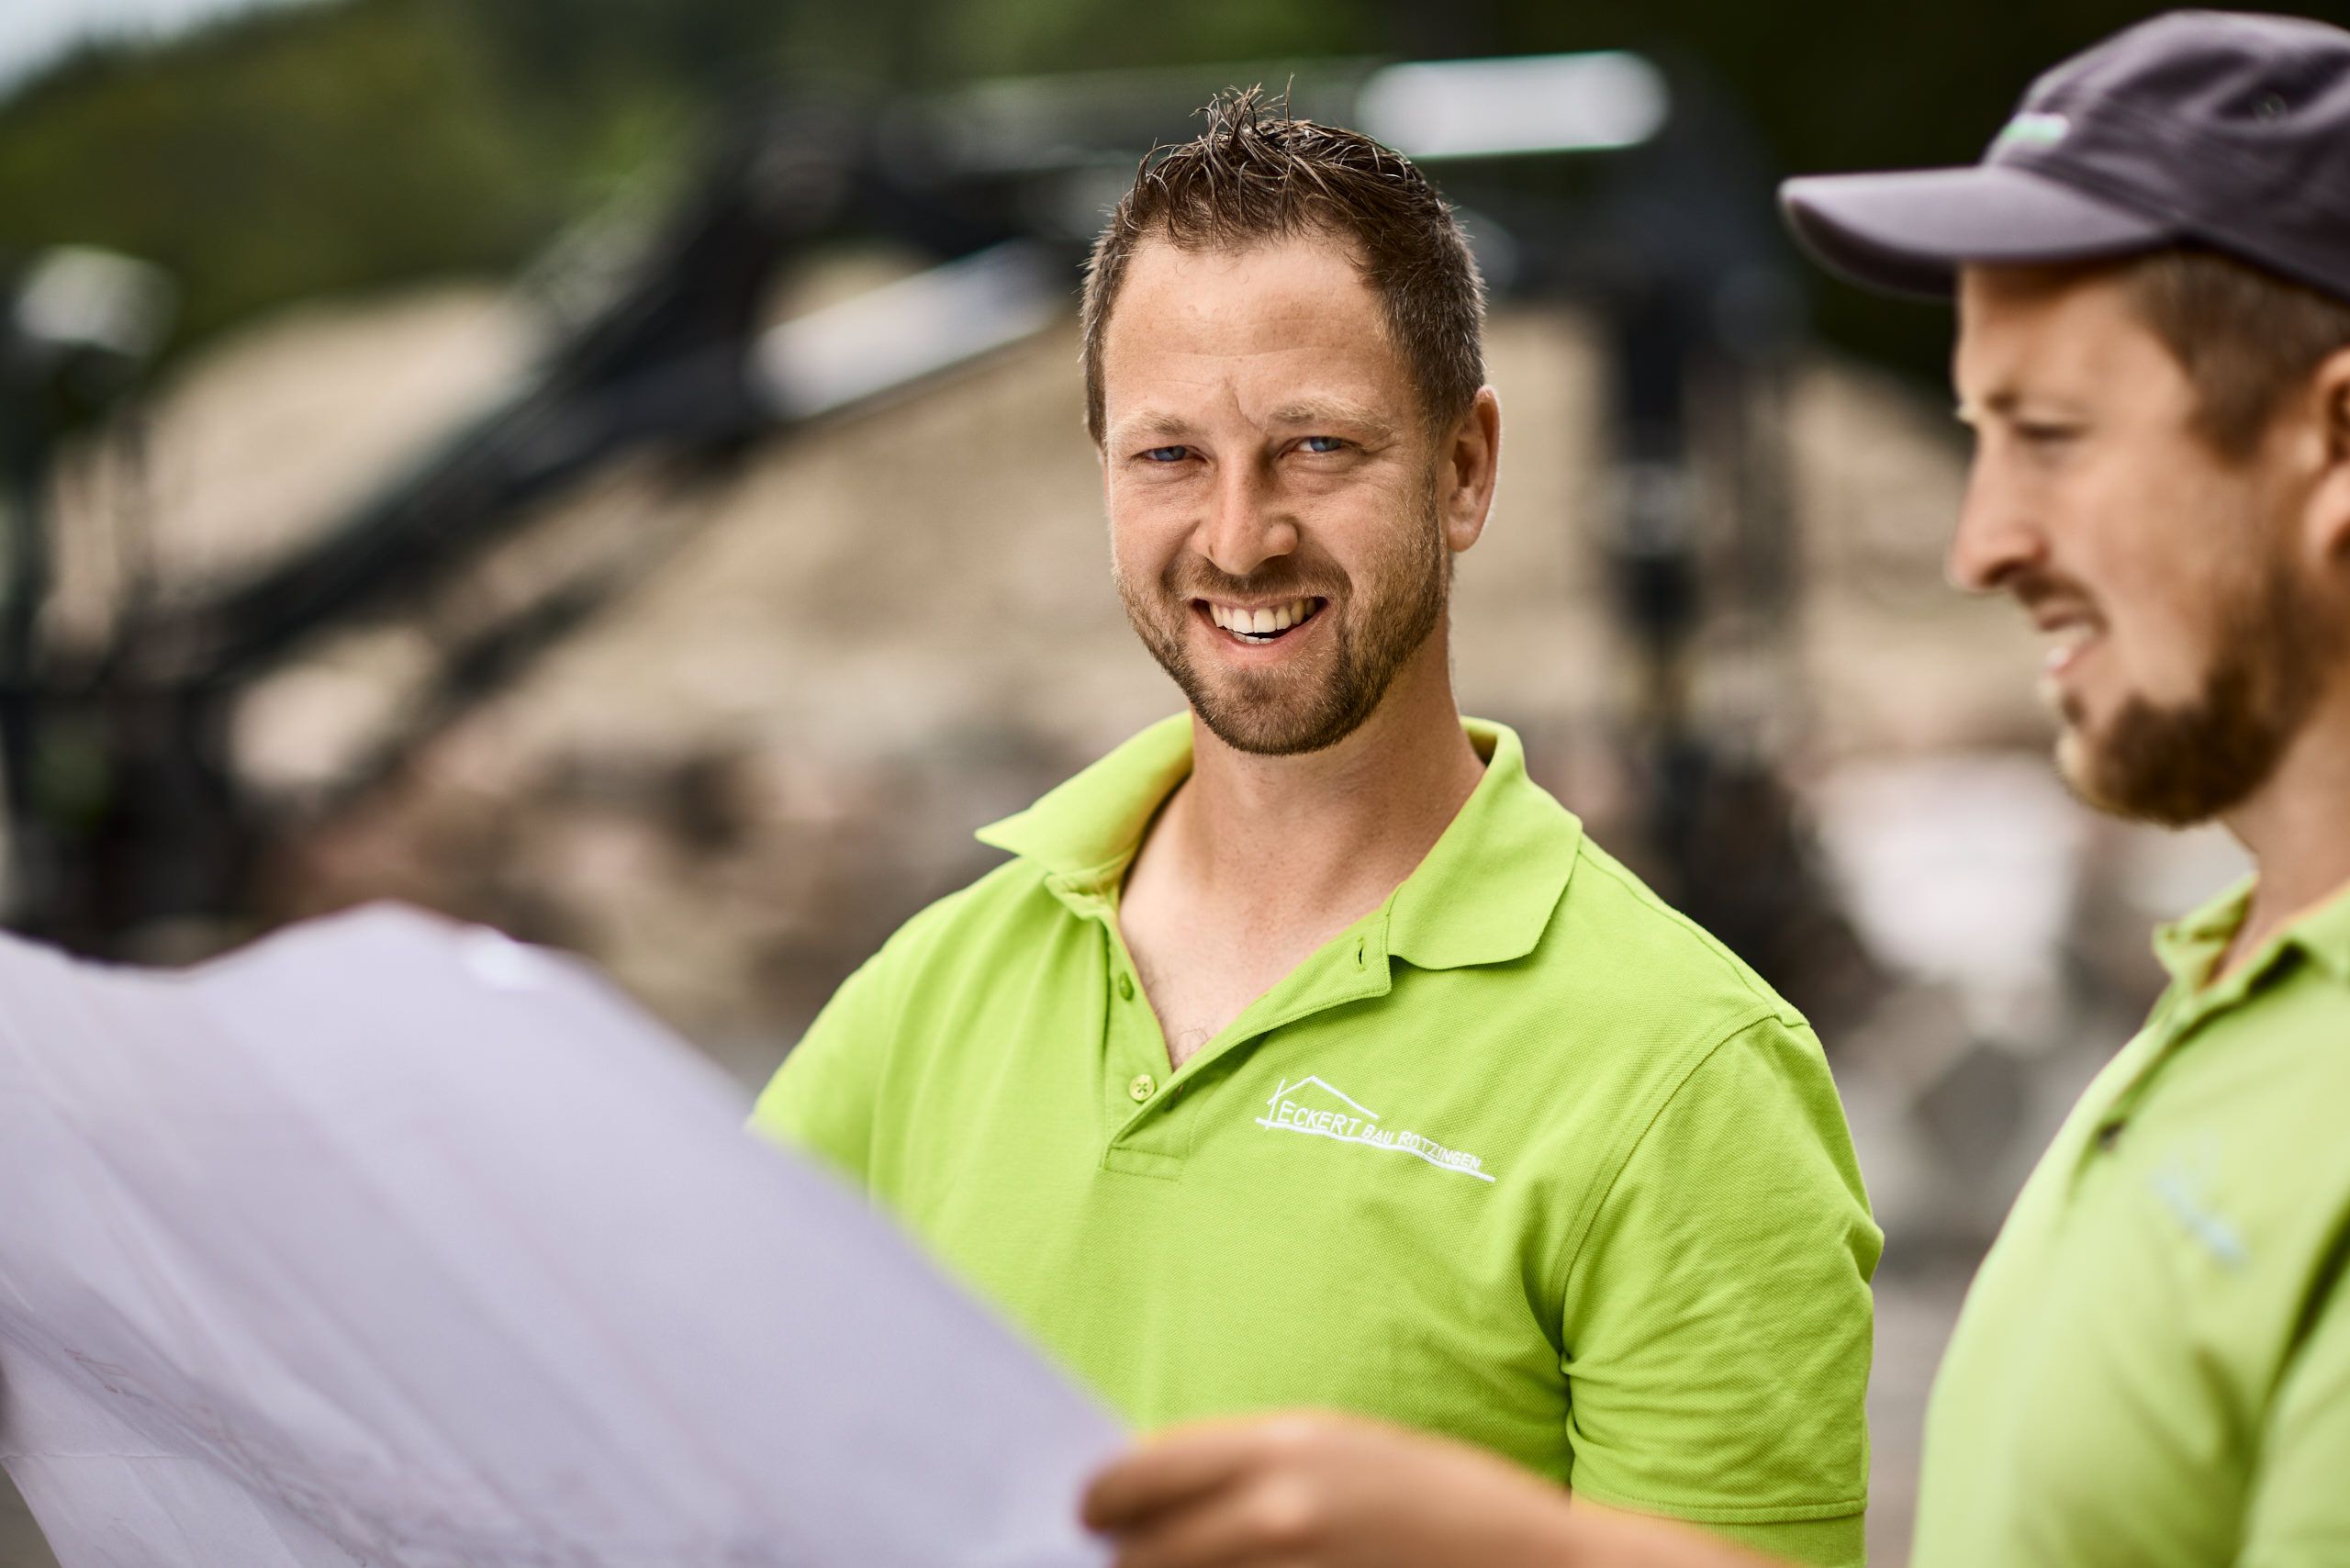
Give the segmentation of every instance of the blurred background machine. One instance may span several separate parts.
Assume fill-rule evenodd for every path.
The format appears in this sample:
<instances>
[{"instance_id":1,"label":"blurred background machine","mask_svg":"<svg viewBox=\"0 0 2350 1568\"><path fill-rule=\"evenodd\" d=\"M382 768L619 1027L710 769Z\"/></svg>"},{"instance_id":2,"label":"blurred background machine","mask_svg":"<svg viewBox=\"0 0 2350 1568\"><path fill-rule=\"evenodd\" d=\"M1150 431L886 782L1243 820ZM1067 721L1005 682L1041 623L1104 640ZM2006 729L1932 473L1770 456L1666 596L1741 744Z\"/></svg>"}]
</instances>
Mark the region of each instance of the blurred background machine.
<instances>
[{"instance_id":1,"label":"blurred background machine","mask_svg":"<svg viewBox=\"0 0 2350 1568\"><path fill-rule=\"evenodd\" d=\"M721 469L747 448L1063 323L1085 248L1144 149L1188 135L1193 111L1216 84L1262 80L1270 67L1249 65L1002 81L929 98L792 99L738 120L688 196L496 405L318 532L198 598L162 594L134 513L117 511L112 605L94 635L43 637L55 523L43 508L54 443L77 417L135 420L139 365L162 334L170 286L151 266L91 251L44 252L19 274L9 312L7 608L0 627L10 924L94 953L140 952L156 930L234 929L268 913L258 885L270 845L372 788L641 576L677 539L663 522L486 610L441 610L550 498L648 454L682 474ZM1368 129L1427 162L1463 208L1497 299L1572 301L1601 322L1618 489L1601 539L1636 677L1621 722L1643 801L1643 859L1664 890L1824 1015L1863 1002L1868 964L1828 899L1773 772L1773 749L1802 723L1787 636L1796 610L1783 410L1787 356L1801 329L1750 136L1697 86L1627 52L1471 62L1316 62L1292 112ZM234 709L252 687L320 639L364 622L436 616L436 668L329 794L291 803L252 787L230 743ZM882 239L932 260L927 269L778 325L768 320L778 286L813 249L848 235ZM1749 668L1737 704L1691 709L1699 631L1709 617L1730 632L1709 654Z\"/></svg>"}]
</instances>

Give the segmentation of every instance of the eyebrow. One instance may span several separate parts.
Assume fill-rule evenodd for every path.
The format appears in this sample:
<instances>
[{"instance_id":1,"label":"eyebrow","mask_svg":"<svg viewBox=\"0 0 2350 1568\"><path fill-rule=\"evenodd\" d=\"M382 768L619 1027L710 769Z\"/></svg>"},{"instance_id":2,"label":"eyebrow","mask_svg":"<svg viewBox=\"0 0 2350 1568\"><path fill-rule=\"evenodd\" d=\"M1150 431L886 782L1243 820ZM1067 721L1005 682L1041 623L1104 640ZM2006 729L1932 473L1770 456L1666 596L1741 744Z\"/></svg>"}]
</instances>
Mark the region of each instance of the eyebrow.
<instances>
[{"instance_id":1,"label":"eyebrow","mask_svg":"<svg viewBox=\"0 0 2350 1568\"><path fill-rule=\"evenodd\" d=\"M1107 444L1124 446L1144 437L1179 437L1192 433L1191 421L1170 412L1147 411L1120 420L1111 430Z\"/></svg>"},{"instance_id":2,"label":"eyebrow","mask_svg":"<svg viewBox=\"0 0 2350 1568\"><path fill-rule=\"evenodd\" d=\"M2023 391L2012 387L2004 387L1979 400L1959 399L1953 412L1960 422L1972 425L1987 415L2008 420L2020 418L2028 403L2044 409L2047 417L2085 418L2086 412L2074 398L2053 395L2028 398Z\"/></svg>"},{"instance_id":3,"label":"eyebrow","mask_svg":"<svg viewBox=\"0 0 2350 1568\"><path fill-rule=\"evenodd\" d=\"M1392 440L1397 431L1392 421L1365 406L1339 398L1315 398L1302 400L1282 406L1270 416L1271 424L1289 428L1327 426L1354 429L1376 440Z\"/></svg>"}]
</instances>

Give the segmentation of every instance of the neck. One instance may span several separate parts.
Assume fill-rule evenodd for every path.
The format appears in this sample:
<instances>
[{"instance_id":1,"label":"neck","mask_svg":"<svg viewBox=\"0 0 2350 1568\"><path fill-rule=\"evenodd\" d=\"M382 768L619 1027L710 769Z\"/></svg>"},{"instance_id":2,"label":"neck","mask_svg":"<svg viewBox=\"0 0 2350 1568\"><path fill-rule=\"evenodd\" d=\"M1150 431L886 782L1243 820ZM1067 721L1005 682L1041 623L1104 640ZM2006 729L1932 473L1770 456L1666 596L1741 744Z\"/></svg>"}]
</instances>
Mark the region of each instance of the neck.
<instances>
[{"instance_id":1,"label":"neck","mask_svg":"<svg viewBox=\"0 0 2350 1568\"><path fill-rule=\"evenodd\" d=\"M1440 623L1423 650L1402 670L1371 716L1343 742L1319 752L1293 756L1261 756L1232 749L1194 718L1194 769L1154 828L1194 886L1213 898L1222 891L1246 900L1267 919L1321 913L1344 905L1350 917L1374 906L1417 865L1473 790L1484 767L1462 730L1449 684L1444 625Z\"/></svg>"},{"instance_id":2,"label":"neck","mask_svg":"<svg viewBox=\"0 0 2350 1568\"><path fill-rule=\"evenodd\" d=\"M2251 904L2226 961L2227 967L2255 952L2279 929L2350 884L2350 692L2342 692L2304 724L2269 779L2253 797L2222 817L2226 826L2252 856L2258 872Z\"/></svg>"}]
</instances>

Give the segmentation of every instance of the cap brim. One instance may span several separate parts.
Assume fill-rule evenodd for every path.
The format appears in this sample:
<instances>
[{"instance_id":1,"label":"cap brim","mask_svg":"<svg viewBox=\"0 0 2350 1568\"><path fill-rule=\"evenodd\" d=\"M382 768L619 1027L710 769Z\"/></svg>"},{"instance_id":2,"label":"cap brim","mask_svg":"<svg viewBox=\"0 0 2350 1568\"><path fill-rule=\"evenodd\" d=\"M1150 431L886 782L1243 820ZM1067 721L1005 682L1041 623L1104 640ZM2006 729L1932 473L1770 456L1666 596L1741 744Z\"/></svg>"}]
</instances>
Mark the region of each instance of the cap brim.
<instances>
[{"instance_id":1,"label":"cap brim","mask_svg":"<svg viewBox=\"0 0 2350 1568\"><path fill-rule=\"evenodd\" d=\"M2062 263L2148 250L2177 239L2177 229L2031 171L2005 164L1931 170L1811 176L1791 179L1781 185L1781 206L1802 247L1830 270L1866 287L1942 298L1952 293L1956 268L1964 263L2011 264Z\"/></svg>"}]
</instances>

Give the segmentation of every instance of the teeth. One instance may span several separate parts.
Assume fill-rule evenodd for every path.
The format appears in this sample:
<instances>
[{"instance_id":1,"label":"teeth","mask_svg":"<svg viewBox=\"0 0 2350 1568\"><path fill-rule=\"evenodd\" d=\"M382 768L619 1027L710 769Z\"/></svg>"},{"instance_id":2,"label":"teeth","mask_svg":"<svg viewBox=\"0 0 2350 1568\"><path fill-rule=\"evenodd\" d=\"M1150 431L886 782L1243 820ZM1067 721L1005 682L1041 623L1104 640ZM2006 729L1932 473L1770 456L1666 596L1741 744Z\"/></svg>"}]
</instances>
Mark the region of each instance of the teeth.
<instances>
[{"instance_id":1,"label":"teeth","mask_svg":"<svg viewBox=\"0 0 2350 1568\"><path fill-rule=\"evenodd\" d=\"M1312 607L1311 599L1298 599L1273 608L1251 610L1210 602L1211 618L1216 625L1238 633L1263 636L1287 630L1306 618Z\"/></svg>"},{"instance_id":2,"label":"teeth","mask_svg":"<svg viewBox=\"0 0 2350 1568\"><path fill-rule=\"evenodd\" d=\"M2042 628L2053 638L2043 659L2043 670L2052 675L2062 673L2073 665L2097 635L2098 628L2093 622L2075 620Z\"/></svg>"}]
</instances>

